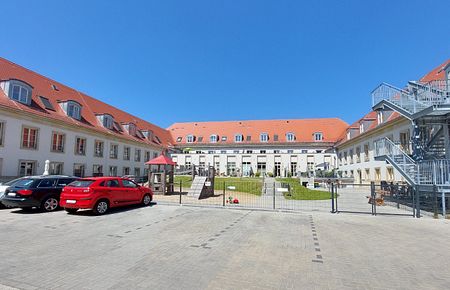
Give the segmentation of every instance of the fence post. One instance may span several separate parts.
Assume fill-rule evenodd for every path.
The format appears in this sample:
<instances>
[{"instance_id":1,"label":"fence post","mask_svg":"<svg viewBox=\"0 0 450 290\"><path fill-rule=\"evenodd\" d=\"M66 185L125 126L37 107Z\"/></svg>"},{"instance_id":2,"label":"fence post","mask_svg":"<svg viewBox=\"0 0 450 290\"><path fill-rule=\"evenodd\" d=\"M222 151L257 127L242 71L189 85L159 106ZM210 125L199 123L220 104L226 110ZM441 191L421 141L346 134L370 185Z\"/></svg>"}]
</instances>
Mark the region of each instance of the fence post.
<instances>
[{"instance_id":1,"label":"fence post","mask_svg":"<svg viewBox=\"0 0 450 290\"><path fill-rule=\"evenodd\" d=\"M339 184L340 183L336 184L334 189L335 189L334 193L335 199L335 208L337 214L339 212L338 207L338 192Z\"/></svg>"},{"instance_id":2,"label":"fence post","mask_svg":"<svg viewBox=\"0 0 450 290\"><path fill-rule=\"evenodd\" d=\"M332 207L332 211L330 212L334 213L336 212L335 209L334 194L334 183L331 183L331 195L332 205L331 203Z\"/></svg>"},{"instance_id":3,"label":"fence post","mask_svg":"<svg viewBox=\"0 0 450 290\"><path fill-rule=\"evenodd\" d=\"M276 207L276 196L275 198L276 190L276 184L274 181L273 186L273 207L274 211Z\"/></svg>"},{"instance_id":4,"label":"fence post","mask_svg":"<svg viewBox=\"0 0 450 290\"><path fill-rule=\"evenodd\" d=\"M226 198L226 183L224 180L223 185L223 205L225 208Z\"/></svg>"},{"instance_id":5,"label":"fence post","mask_svg":"<svg viewBox=\"0 0 450 290\"><path fill-rule=\"evenodd\" d=\"M419 192L418 187L417 184L414 188L414 189L416 196L416 218L420 218L420 190Z\"/></svg>"},{"instance_id":6,"label":"fence post","mask_svg":"<svg viewBox=\"0 0 450 290\"><path fill-rule=\"evenodd\" d=\"M182 202L182 180L180 180L180 186L179 199L179 203L181 206Z\"/></svg>"},{"instance_id":7,"label":"fence post","mask_svg":"<svg viewBox=\"0 0 450 290\"><path fill-rule=\"evenodd\" d=\"M445 191L442 191L441 195L442 203L442 208L443 218L445 219L447 218L446 209L446 202Z\"/></svg>"},{"instance_id":8,"label":"fence post","mask_svg":"<svg viewBox=\"0 0 450 290\"><path fill-rule=\"evenodd\" d=\"M375 184L372 180L371 182L371 186L370 187L371 191L372 207L372 215L376 215L376 199Z\"/></svg>"},{"instance_id":9,"label":"fence post","mask_svg":"<svg viewBox=\"0 0 450 290\"><path fill-rule=\"evenodd\" d=\"M437 204L438 200L437 195L437 186L435 185L433 185L433 214L434 218L438 219L438 206Z\"/></svg>"}]
</instances>

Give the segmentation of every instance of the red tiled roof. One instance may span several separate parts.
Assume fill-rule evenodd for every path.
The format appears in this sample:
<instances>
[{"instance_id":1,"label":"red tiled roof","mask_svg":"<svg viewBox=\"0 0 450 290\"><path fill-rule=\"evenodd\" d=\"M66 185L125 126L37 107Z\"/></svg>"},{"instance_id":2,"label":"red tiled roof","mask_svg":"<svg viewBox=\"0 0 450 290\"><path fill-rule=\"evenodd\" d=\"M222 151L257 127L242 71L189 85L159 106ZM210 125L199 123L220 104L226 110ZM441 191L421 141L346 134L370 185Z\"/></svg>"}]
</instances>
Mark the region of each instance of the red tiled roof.
<instances>
[{"instance_id":1,"label":"red tiled roof","mask_svg":"<svg viewBox=\"0 0 450 290\"><path fill-rule=\"evenodd\" d=\"M445 78L445 70L444 72L445 67L449 65L450 63L450 59L440 65L435 68L420 79L420 81L425 83L430 81L437 80L444 80Z\"/></svg>"},{"instance_id":2,"label":"red tiled roof","mask_svg":"<svg viewBox=\"0 0 450 290\"><path fill-rule=\"evenodd\" d=\"M12 79L16 79L25 82L33 87L32 94L32 104L29 106L14 101L8 98L4 92L0 88L0 107L5 107L47 118L64 122L73 125L95 130L95 131L108 134L114 137L118 137L158 147L167 147L171 142L171 136L166 130L91 97L64 85L18 65L0 57L0 81ZM149 140L129 135L127 132L120 132L105 128L99 123L95 114L103 114L106 113L112 115L117 123L135 123L138 130L148 130L153 132L153 136L157 136L161 142L161 146L157 140ZM57 101L63 100L72 100L78 102L82 107L82 117L80 121L68 117ZM47 98L56 111L46 109L39 96ZM53 89L51 85L57 85L57 90Z\"/></svg>"},{"instance_id":3,"label":"red tiled roof","mask_svg":"<svg viewBox=\"0 0 450 290\"><path fill-rule=\"evenodd\" d=\"M353 135L351 139L347 140L347 130L340 136L339 140L336 145L341 145L361 135L363 135L367 134L377 128L398 119L402 117L399 113L394 111L382 124L378 124L377 116L377 112L375 111L371 111L363 117L348 127L348 129L355 129L354 135ZM365 120L370 120L371 122L369 127L364 129L363 133L360 132L360 123Z\"/></svg>"},{"instance_id":4,"label":"red tiled roof","mask_svg":"<svg viewBox=\"0 0 450 290\"><path fill-rule=\"evenodd\" d=\"M288 143L295 143L314 142L314 133L319 132L323 134L323 142L336 142L349 125L339 118L323 118L321 119L274 120L229 121L217 122L200 122L178 123L171 125L168 129L172 135L175 145L180 144L210 144L209 139L211 135L219 135L219 141L211 144L268 144L273 144L286 143L286 133L294 133L296 141ZM198 139L193 143L186 143L186 136L192 134ZM260 142L260 133L267 133L269 137L268 142ZM234 142L234 138L236 134L243 134L243 141L238 143ZM176 142L178 137L182 137L182 142ZM278 136L278 141L273 140L276 133ZM223 136L227 137L227 141L221 141ZM199 136L204 138L200 143L198 140ZM251 141L247 141L247 136L251 136Z\"/></svg>"}]
</instances>

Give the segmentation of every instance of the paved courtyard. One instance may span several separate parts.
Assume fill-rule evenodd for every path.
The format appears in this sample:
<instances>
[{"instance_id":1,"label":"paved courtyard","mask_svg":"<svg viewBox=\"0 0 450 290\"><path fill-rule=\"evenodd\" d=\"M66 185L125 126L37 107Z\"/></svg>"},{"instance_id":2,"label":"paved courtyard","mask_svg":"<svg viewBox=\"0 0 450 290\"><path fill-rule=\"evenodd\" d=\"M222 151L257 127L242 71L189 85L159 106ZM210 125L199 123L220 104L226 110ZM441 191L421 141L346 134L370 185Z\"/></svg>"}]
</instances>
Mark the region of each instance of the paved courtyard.
<instances>
[{"instance_id":1,"label":"paved courtyard","mask_svg":"<svg viewBox=\"0 0 450 290\"><path fill-rule=\"evenodd\" d=\"M25 213L17 209L0 210L1 251L0 256L0 288L41 289L267 289L445 289L450 287L450 273L448 266L450 255L450 224L449 220L415 219L409 217L373 216L349 214L332 214L324 212L302 213L290 213L163 205L154 205L148 208L134 207L114 211L108 215L97 217L85 212L69 215L62 211L51 213Z\"/></svg>"}]
</instances>

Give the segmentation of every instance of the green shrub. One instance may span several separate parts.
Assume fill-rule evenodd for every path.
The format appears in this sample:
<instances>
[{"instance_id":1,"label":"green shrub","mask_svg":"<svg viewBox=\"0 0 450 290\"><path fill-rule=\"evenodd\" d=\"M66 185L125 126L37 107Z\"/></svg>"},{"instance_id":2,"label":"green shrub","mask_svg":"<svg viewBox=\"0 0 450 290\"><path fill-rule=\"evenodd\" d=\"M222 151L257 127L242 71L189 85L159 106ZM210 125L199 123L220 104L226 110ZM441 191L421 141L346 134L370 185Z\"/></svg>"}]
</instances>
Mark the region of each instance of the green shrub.
<instances>
[{"instance_id":1,"label":"green shrub","mask_svg":"<svg viewBox=\"0 0 450 290\"><path fill-rule=\"evenodd\" d=\"M256 172L255 175L255 177L260 177L261 173L260 172Z\"/></svg>"},{"instance_id":2,"label":"green shrub","mask_svg":"<svg viewBox=\"0 0 450 290\"><path fill-rule=\"evenodd\" d=\"M273 177L275 175L271 172L270 171L267 175L270 177Z\"/></svg>"}]
</instances>

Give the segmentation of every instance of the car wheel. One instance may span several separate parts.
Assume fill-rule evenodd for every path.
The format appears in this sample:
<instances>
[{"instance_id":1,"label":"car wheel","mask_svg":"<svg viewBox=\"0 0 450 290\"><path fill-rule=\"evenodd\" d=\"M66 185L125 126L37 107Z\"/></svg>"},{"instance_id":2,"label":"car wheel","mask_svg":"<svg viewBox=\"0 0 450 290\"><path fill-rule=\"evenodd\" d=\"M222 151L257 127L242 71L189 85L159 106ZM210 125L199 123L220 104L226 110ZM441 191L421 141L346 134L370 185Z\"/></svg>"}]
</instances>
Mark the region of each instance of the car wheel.
<instances>
[{"instance_id":1,"label":"car wheel","mask_svg":"<svg viewBox=\"0 0 450 290\"><path fill-rule=\"evenodd\" d=\"M51 197L47 197L42 203L40 209L46 212L50 212L55 210L58 208L59 204L59 203L58 199L53 196L49 196Z\"/></svg>"},{"instance_id":2,"label":"car wheel","mask_svg":"<svg viewBox=\"0 0 450 290\"><path fill-rule=\"evenodd\" d=\"M152 198L149 194L145 194L142 200L142 204L145 206L151 205L150 204L152 200Z\"/></svg>"},{"instance_id":3,"label":"car wheel","mask_svg":"<svg viewBox=\"0 0 450 290\"><path fill-rule=\"evenodd\" d=\"M94 214L99 215L105 214L108 210L109 208L109 204L107 200L99 200L95 205L93 209Z\"/></svg>"},{"instance_id":4,"label":"car wheel","mask_svg":"<svg viewBox=\"0 0 450 290\"><path fill-rule=\"evenodd\" d=\"M69 214L73 214L77 212L78 210L78 208L65 208L65 211Z\"/></svg>"}]
</instances>

